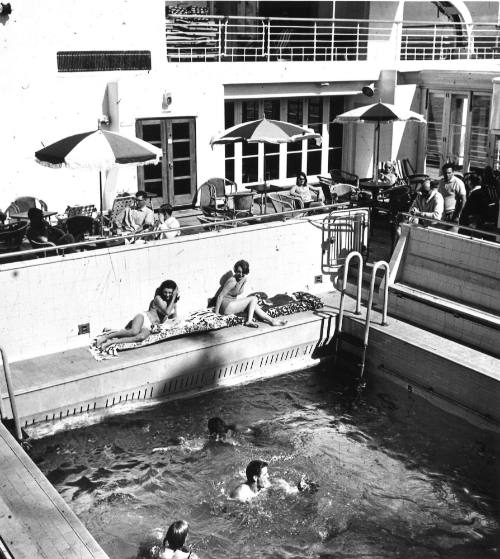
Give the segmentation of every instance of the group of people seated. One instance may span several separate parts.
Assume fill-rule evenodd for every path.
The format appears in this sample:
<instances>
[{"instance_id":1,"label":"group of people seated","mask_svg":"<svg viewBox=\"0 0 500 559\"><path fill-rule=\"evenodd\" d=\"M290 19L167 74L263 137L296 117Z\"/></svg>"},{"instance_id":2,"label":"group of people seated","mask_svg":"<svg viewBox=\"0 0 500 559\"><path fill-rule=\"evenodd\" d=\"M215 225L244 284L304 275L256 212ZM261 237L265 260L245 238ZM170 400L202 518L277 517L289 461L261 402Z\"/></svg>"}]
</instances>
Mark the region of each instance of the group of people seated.
<instances>
[{"instance_id":1,"label":"group of people seated","mask_svg":"<svg viewBox=\"0 0 500 559\"><path fill-rule=\"evenodd\" d=\"M442 179L434 181L428 178L422 181L415 199L409 211L416 218L422 218L425 225L429 225L434 219L475 229L481 229L491 214L490 209L496 203L491 198L487 190L482 187L483 179L481 175L475 173L469 174L468 179L469 193L461 179L455 175L453 165L447 162L442 168ZM457 227L449 226L453 230Z\"/></svg>"},{"instance_id":2,"label":"group of people seated","mask_svg":"<svg viewBox=\"0 0 500 559\"><path fill-rule=\"evenodd\" d=\"M172 280L167 279L157 288L153 299L150 303L148 310L139 313L132 318L123 329L109 331L96 338L96 346L103 351L113 344L121 342L131 343L144 341L151 333L153 325L164 323L169 320L177 319L177 303L180 297L178 285ZM250 270L248 261L238 260L233 267L233 273L219 290L215 300L214 312L224 315L246 313L246 319L245 326L253 328L259 328L255 318L272 326L281 326L286 324L286 320L272 318L259 307L257 297L253 296L239 298L243 291Z\"/></svg>"},{"instance_id":3,"label":"group of people seated","mask_svg":"<svg viewBox=\"0 0 500 559\"><path fill-rule=\"evenodd\" d=\"M143 191L137 191L135 198L136 202L134 207L130 206L125 207L116 217L113 221L112 228L114 234L119 235L130 233L136 234L149 231L157 231L160 233L153 238L160 239L174 238L180 234L179 228L180 226L179 222L173 215L173 207L169 204L162 205L159 210L157 220L153 210L147 206L147 194Z\"/></svg>"}]
</instances>

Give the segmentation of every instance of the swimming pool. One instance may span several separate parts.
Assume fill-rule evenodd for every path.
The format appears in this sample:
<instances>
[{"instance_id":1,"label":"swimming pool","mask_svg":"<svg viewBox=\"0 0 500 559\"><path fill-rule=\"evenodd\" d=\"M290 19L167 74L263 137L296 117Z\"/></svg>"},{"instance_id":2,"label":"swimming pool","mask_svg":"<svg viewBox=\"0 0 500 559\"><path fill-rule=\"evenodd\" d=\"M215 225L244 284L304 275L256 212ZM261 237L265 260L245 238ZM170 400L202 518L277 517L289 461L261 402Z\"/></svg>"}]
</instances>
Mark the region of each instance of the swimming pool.
<instances>
[{"instance_id":1,"label":"swimming pool","mask_svg":"<svg viewBox=\"0 0 500 559\"><path fill-rule=\"evenodd\" d=\"M165 530L171 522L182 517L191 524L189 542L201 558L374 558L454 558L481 559L498 556L500 531L498 520L498 470L500 455L497 438L435 408L413 394L377 381L376 387L368 387L358 405L352 408L344 382L323 369L288 374L246 386L222 390L190 399L174 401L139 413L111 418L101 424L65 432L34 442L31 455L111 558L133 558L146 534L155 527ZM321 484L317 493L287 496L272 489L248 504L231 503L225 496L241 480L247 463L256 457L268 460L271 479L278 476L293 482L304 473ZM238 435L236 445L206 442L206 421L215 414L258 426L256 435ZM186 436L187 443L158 453L155 448L168 446L168 438Z\"/></svg>"}]
</instances>

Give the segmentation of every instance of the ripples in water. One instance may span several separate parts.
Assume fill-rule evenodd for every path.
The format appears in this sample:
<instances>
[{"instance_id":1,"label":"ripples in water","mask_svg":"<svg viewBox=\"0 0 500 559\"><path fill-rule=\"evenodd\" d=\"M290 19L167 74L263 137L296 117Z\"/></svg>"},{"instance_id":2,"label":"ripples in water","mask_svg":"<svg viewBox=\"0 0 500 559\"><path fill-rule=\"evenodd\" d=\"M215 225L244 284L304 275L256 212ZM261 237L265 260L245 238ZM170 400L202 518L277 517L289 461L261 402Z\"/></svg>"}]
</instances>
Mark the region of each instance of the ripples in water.
<instances>
[{"instance_id":1,"label":"ripples in water","mask_svg":"<svg viewBox=\"0 0 500 559\"><path fill-rule=\"evenodd\" d=\"M111 418L104 423L34 442L32 455L112 559L135 558L141 541L156 528L161 535L173 520L185 517L191 524L190 541L201 558L287 558L417 558L484 559L498 554L498 439L477 430L394 387L377 385L377 391L368 389L354 408L345 397L345 381L339 382L326 373L308 371L160 406L137 414ZM269 461L271 478L283 478L295 484L303 473L318 483L317 493L291 495L272 489L248 504L233 503L227 497L233 487L243 481L246 464L257 457ZM253 433L236 435L233 444L214 443L206 440L206 421L216 415L254 426Z\"/></svg>"}]
</instances>

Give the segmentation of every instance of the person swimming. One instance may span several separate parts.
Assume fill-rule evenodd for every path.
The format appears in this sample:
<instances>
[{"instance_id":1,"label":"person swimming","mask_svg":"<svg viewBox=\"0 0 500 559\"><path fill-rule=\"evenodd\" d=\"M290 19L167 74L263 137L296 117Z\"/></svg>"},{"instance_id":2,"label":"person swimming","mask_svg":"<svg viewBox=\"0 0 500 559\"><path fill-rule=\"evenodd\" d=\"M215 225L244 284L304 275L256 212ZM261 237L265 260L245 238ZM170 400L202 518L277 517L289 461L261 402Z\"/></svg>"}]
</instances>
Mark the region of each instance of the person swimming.
<instances>
[{"instance_id":1,"label":"person swimming","mask_svg":"<svg viewBox=\"0 0 500 559\"><path fill-rule=\"evenodd\" d=\"M230 498L242 502L247 502L251 500L255 497L262 491L272 486L269 476L268 467L268 463L262 460L253 460L247 465L246 472L246 481L235 488L230 494ZM318 490L319 484L310 480L303 474L296 486L291 485L285 480L281 479L277 479L273 487L283 490L287 495L295 494L299 492L308 492L313 493Z\"/></svg>"},{"instance_id":2,"label":"person swimming","mask_svg":"<svg viewBox=\"0 0 500 559\"><path fill-rule=\"evenodd\" d=\"M199 559L197 555L194 552L187 549L184 544L188 534L189 526L187 522L183 520L179 520L170 525L163 541L163 545L158 556L161 559Z\"/></svg>"}]
</instances>

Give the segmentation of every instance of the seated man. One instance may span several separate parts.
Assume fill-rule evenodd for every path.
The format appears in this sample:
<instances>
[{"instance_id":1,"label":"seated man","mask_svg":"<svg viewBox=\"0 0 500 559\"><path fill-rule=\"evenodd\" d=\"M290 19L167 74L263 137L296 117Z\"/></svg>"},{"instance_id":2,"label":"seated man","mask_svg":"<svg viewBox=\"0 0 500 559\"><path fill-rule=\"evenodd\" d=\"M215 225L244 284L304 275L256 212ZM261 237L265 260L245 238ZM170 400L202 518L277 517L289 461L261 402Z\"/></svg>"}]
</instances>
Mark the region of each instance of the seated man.
<instances>
[{"instance_id":1,"label":"seated man","mask_svg":"<svg viewBox=\"0 0 500 559\"><path fill-rule=\"evenodd\" d=\"M28 217L30 221L27 231L27 236L29 240L39 243L53 243L57 245L61 245L70 244L75 242L73 235L66 233L62 230L56 227L51 226L44 218L42 209L37 208L30 208L28 211Z\"/></svg>"},{"instance_id":2,"label":"seated man","mask_svg":"<svg viewBox=\"0 0 500 559\"><path fill-rule=\"evenodd\" d=\"M117 234L126 233L139 233L148 230L154 226L154 211L146 206L147 196L145 191L137 191L136 196L136 204L135 208L127 207L121 212L117 216L113 224L116 229Z\"/></svg>"},{"instance_id":3,"label":"seated man","mask_svg":"<svg viewBox=\"0 0 500 559\"><path fill-rule=\"evenodd\" d=\"M409 210L409 213L416 217L425 218L429 218L422 221L423 226L428 226L432 224L434 220L441 220L443 215L444 203L442 195L438 191L437 185L433 188L431 188L431 180L426 178L423 182L415 199ZM414 221L418 223L418 219Z\"/></svg>"}]
</instances>

